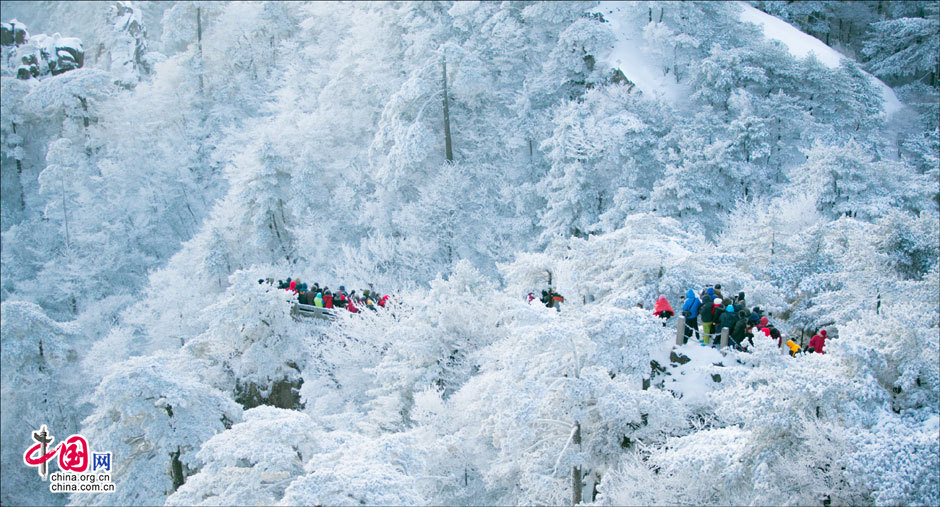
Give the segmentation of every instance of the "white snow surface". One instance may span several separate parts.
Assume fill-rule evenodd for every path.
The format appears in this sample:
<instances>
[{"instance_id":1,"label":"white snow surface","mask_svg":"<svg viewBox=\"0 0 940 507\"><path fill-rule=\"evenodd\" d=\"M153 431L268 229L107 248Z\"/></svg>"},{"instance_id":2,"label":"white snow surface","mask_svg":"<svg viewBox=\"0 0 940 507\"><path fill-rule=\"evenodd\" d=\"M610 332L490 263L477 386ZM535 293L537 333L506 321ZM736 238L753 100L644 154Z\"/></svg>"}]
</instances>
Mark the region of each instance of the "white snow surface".
<instances>
[{"instance_id":1,"label":"white snow surface","mask_svg":"<svg viewBox=\"0 0 940 507\"><path fill-rule=\"evenodd\" d=\"M644 53L642 49L644 43L642 33L629 31L625 17L628 4L614 1L603 1L593 10L602 14L609 23L616 37L616 41L607 59L613 67L619 68L630 81L647 97L660 99L674 105L684 102L689 93L684 93L685 86L675 83L674 76L664 74L660 65Z\"/></svg>"},{"instance_id":2,"label":"white snow surface","mask_svg":"<svg viewBox=\"0 0 940 507\"><path fill-rule=\"evenodd\" d=\"M643 52L643 39L641 33L630 30L626 18L629 6L623 2L603 1L593 10L604 15L616 36L616 40L607 59L611 65L618 68L648 97L657 98L674 105L681 105L689 95L683 85L675 83L673 76L664 74L659 64ZM795 58L805 58L812 52L821 63L831 68L838 68L846 57L820 40L802 31L783 20L763 12L745 2L738 2L741 8L740 20L760 26L766 38L783 43ZM878 78L868 75L881 90L884 103L885 116L890 117L903 107L893 90Z\"/></svg>"},{"instance_id":3,"label":"white snow surface","mask_svg":"<svg viewBox=\"0 0 940 507\"><path fill-rule=\"evenodd\" d=\"M806 58L811 52L822 63L831 68L840 67L842 58L848 58L818 39L802 31L781 19L766 13L744 2L738 2L742 9L739 20L759 25L768 39L777 40L784 44L795 58ZM903 107L893 90L878 78L868 75L881 90L884 101L885 114L889 117L898 111Z\"/></svg>"},{"instance_id":4,"label":"white snow surface","mask_svg":"<svg viewBox=\"0 0 940 507\"><path fill-rule=\"evenodd\" d=\"M705 407L708 403L707 393L715 390L719 384L714 382L711 376L714 370L713 366L719 363L727 365L732 360L713 347L709 346L703 346L698 340L692 339L683 346L676 346L674 333L669 333L670 335L655 351L652 356L660 365L667 366L671 363L669 354L674 350L679 354L685 355L692 360L688 363L676 366L669 366L670 376L668 376L663 387L677 393L681 393L683 401L691 408ZM675 320L671 318L667 327L674 329ZM730 354L730 350L725 351Z\"/></svg>"},{"instance_id":5,"label":"white snow surface","mask_svg":"<svg viewBox=\"0 0 940 507\"><path fill-rule=\"evenodd\" d=\"M766 13L744 2L738 2L742 9L739 20L759 25L763 30L765 37L782 42L793 56L803 59L813 53L820 62L831 68L838 68L841 64L841 60L846 57L820 40L800 30L781 19Z\"/></svg>"}]
</instances>

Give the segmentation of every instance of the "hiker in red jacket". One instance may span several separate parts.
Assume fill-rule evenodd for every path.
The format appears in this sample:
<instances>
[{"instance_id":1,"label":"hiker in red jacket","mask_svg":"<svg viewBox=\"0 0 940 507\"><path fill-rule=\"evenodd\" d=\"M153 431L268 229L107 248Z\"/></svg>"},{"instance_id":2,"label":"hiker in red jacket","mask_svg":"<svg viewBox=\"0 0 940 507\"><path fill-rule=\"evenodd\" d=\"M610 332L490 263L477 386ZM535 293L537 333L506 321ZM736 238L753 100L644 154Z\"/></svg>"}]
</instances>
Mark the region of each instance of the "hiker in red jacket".
<instances>
[{"instance_id":1,"label":"hiker in red jacket","mask_svg":"<svg viewBox=\"0 0 940 507\"><path fill-rule=\"evenodd\" d=\"M331 291L327 288L324 292L322 297L324 306L326 308L331 309L334 307L333 300L333 295Z\"/></svg>"},{"instance_id":2,"label":"hiker in red jacket","mask_svg":"<svg viewBox=\"0 0 940 507\"><path fill-rule=\"evenodd\" d=\"M661 294L656 302L654 306L654 315L659 317L666 318L671 317L674 313L672 308L665 295Z\"/></svg>"},{"instance_id":3,"label":"hiker in red jacket","mask_svg":"<svg viewBox=\"0 0 940 507\"><path fill-rule=\"evenodd\" d=\"M660 295L654 306L654 315L663 319L663 326L667 325L665 321L674 315L673 309L664 295L660 293Z\"/></svg>"},{"instance_id":4,"label":"hiker in red jacket","mask_svg":"<svg viewBox=\"0 0 940 507\"><path fill-rule=\"evenodd\" d=\"M761 317L758 325L758 329L766 335L764 336L770 337L770 330L769 319L766 317Z\"/></svg>"},{"instance_id":5,"label":"hiker in red jacket","mask_svg":"<svg viewBox=\"0 0 940 507\"><path fill-rule=\"evenodd\" d=\"M346 308L349 312L354 313L359 313L359 311L356 307L354 301L354 299L350 297L346 299Z\"/></svg>"},{"instance_id":6,"label":"hiker in red jacket","mask_svg":"<svg viewBox=\"0 0 940 507\"><path fill-rule=\"evenodd\" d=\"M825 354L824 350L825 342L827 338L827 332L823 329L817 334L812 337L809 343L809 347L813 349L815 353Z\"/></svg>"}]
</instances>

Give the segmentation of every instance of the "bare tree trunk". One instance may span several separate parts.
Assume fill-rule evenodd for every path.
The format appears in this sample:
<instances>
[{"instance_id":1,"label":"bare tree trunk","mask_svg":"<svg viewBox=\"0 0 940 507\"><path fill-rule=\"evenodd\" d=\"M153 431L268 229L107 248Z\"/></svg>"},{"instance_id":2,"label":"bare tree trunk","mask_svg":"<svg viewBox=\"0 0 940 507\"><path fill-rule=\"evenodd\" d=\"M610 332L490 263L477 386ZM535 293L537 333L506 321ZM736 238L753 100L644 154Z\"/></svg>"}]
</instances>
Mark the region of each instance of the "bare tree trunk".
<instances>
[{"instance_id":1,"label":"bare tree trunk","mask_svg":"<svg viewBox=\"0 0 940 507\"><path fill-rule=\"evenodd\" d=\"M446 56L442 58L443 80L443 108L444 124L445 146L445 157L448 162L453 162L452 141L450 125L447 83Z\"/></svg>"},{"instance_id":2,"label":"bare tree trunk","mask_svg":"<svg viewBox=\"0 0 940 507\"><path fill-rule=\"evenodd\" d=\"M171 477L173 484L173 491L175 491L186 482L183 473L182 464L179 458L181 453L179 446L175 452L170 452L171 462Z\"/></svg>"},{"instance_id":3,"label":"bare tree trunk","mask_svg":"<svg viewBox=\"0 0 940 507\"><path fill-rule=\"evenodd\" d=\"M202 51L202 45L201 12L201 8L197 7L196 11L197 17L197 44L199 60L200 64L199 75L199 85L200 93L202 93L204 88L203 76L202 61L203 54Z\"/></svg>"},{"instance_id":4,"label":"bare tree trunk","mask_svg":"<svg viewBox=\"0 0 940 507\"><path fill-rule=\"evenodd\" d=\"M18 158L16 159L17 177L17 183L19 191L19 205L20 211L25 211L25 191L23 187L22 178L22 160ZM13 134L16 134L16 124L12 122L12 130Z\"/></svg>"},{"instance_id":5,"label":"bare tree trunk","mask_svg":"<svg viewBox=\"0 0 940 507\"><path fill-rule=\"evenodd\" d=\"M580 466L574 466L572 469L572 505L577 505L581 503L582 499L582 491L581 468ZM576 427L575 433L573 439L573 443L577 445L580 450L581 440L581 430L580 423L576 421L575 423Z\"/></svg>"}]
</instances>

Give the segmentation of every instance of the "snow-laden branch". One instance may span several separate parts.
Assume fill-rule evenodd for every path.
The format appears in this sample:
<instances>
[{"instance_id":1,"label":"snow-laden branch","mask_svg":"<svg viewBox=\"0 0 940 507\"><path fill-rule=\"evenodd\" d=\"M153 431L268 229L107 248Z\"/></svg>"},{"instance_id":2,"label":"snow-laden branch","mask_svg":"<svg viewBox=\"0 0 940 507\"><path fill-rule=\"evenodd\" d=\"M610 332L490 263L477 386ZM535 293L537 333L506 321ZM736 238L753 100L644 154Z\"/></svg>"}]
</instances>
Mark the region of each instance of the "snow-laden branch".
<instances>
[{"instance_id":1,"label":"snow-laden branch","mask_svg":"<svg viewBox=\"0 0 940 507\"><path fill-rule=\"evenodd\" d=\"M557 458L551 475L554 477L557 472L557 469L564 454L567 450L573 440L578 428L577 423L572 426L571 432L563 448L559 454Z\"/></svg>"}]
</instances>

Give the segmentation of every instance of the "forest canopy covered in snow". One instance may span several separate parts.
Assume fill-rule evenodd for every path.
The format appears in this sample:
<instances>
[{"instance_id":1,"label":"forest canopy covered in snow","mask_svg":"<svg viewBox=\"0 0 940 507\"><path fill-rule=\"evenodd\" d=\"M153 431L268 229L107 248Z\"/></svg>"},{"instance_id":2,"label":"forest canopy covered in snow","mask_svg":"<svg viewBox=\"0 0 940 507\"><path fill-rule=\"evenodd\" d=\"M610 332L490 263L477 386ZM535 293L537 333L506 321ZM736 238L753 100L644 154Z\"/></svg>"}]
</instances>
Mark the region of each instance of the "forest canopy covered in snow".
<instances>
[{"instance_id":1,"label":"forest canopy covered in snow","mask_svg":"<svg viewBox=\"0 0 940 507\"><path fill-rule=\"evenodd\" d=\"M274 504L495 505L526 504L938 505L940 495L940 5L929 1L755 2L129 2L3 2L0 263L2 468L0 503L7 505L213 505ZM786 340L805 346L818 330L829 331L824 353L781 354L777 341L758 333L746 351L676 344L677 317L664 321L651 313L660 293L681 313L686 295L716 284L763 310ZM112 452L113 493L54 493L24 458L42 424L60 441L83 434L94 452ZM288 279L391 296L375 310L335 311L333 320L298 318L295 293L263 281ZM537 296L549 287L565 301L548 309Z\"/></svg>"}]
</instances>

